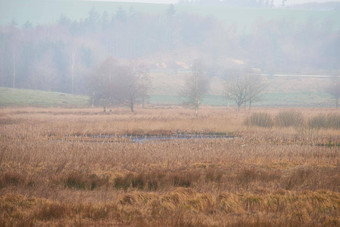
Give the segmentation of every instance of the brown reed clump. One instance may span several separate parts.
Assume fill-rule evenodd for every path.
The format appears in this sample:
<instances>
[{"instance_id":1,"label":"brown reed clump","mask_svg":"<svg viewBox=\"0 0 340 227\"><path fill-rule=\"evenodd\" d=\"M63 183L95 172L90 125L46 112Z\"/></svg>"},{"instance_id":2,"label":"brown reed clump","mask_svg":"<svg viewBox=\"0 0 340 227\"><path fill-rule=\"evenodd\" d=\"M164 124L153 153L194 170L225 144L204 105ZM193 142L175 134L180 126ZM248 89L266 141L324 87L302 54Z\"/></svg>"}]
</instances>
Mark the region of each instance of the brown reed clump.
<instances>
[{"instance_id":1,"label":"brown reed clump","mask_svg":"<svg viewBox=\"0 0 340 227\"><path fill-rule=\"evenodd\" d=\"M279 127L300 127L304 125L304 120L303 115L301 112L293 111L280 111L275 117L275 125Z\"/></svg>"},{"instance_id":2,"label":"brown reed clump","mask_svg":"<svg viewBox=\"0 0 340 227\"><path fill-rule=\"evenodd\" d=\"M270 128L274 126L274 122L270 114L266 113L253 113L250 117L245 120L245 124L249 126L255 126L267 128Z\"/></svg>"},{"instance_id":3,"label":"brown reed clump","mask_svg":"<svg viewBox=\"0 0 340 227\"><path fill-rule=\"evenodd\" d=\"M325 128L340 129L340 114L335 113L332 113L328 114L320 114L311 118L308 122L308 126L311 128L318 128L316 129Z\"/></svg>"}]
</instances>

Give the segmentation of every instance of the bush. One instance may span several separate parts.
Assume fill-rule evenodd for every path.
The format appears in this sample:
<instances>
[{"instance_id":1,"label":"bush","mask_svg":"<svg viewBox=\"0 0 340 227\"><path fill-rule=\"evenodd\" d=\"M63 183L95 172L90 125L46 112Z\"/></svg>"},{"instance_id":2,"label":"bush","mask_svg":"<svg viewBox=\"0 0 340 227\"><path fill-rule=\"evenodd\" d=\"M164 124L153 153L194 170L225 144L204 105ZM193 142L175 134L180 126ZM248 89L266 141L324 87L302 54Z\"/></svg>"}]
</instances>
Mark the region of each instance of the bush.
<instances>
[{"instance_id":1,"label":"bush","mask_svg":"<svg viewBox=\"0 0 340 227\"><path fill-rule=\"evenodd\" d=\"M328 115L322 114L320 114L316 116L311 118L308 122L308 126L311 128L327 128L340 129L340 114L326 114Z\"/></svg>"},{"instance_id":2,"label":"bush","mask_svg":"<svg viewBox=\"0 0 340 227\"><path fill-rule=\"evenodd\" d=\"M304 123L304 121L302 113L294 111L281 111L283 112L279 112L277 116L275 118L275 124L280 127L292 127L290 126L297 127L302 126Z\"/></svg>"},{"instance_id":3,"label":"bush","mask_svg":"<svg viewBox=\"0 0 340 227\"><path fill-rule=\"evenodd\" d=\"M245 124L249 126L249 125L254 126L264 127L268 128L273 126L274 125L273 121L272 116L266 113L253 113L245 122Z\"/></svg>"}]
</instances>

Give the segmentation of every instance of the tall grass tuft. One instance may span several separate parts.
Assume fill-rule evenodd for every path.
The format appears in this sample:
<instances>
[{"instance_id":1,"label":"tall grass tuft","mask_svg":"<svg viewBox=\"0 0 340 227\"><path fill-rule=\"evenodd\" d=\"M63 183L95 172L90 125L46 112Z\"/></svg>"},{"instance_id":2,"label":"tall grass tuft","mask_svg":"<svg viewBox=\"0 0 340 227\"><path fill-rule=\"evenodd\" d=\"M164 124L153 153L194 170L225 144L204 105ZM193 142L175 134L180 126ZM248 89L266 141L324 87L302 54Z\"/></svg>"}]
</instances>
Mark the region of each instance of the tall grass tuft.
<instances>
[{"instance_id":1,"label":"tall grass tuft","mask_svg":"<svg viewBox=\"0 0 340 227\"><path fill-rule=\"evenodd\" d=\"M96 188L105 184L107 184L108 180L107 178L103 178L99 177L95 174L86 174L79 171L73 171L68 174L64 177L62 177L62 181L63 181L65 186L69 188L88 190L92 190Z\"/></svg>"},{"instance_id":2,"label":"tall grass tuft","mask_svg":"<svg viewBox=\"0 0 340 227\"><path fill-rule=\"evenodd\" d=\"M44 220L59 219L64 217L65 216L68 209L68 207L64 204L61 203L45 202L36 210L34 215L37 219Z\"/></svg>"},{"instance_id":3,"label":"tall grass tuft","mask_svg":"<svg viewBox=\"0 0 340 227\"><path fill-rule=\"evenodd\" d=\"M255 126L269 128L273 127L274 123L274 122L270 114L266 113L253 113L250 117L246 119L245 124L249 126Z\"/></svg>"},{"instance_id":4,"label":"tall grass tuft","mask_svg":"<svg viewBox=\"0 0 340 227\"><path fill-rule=\"evenodd\" d=\"M23 176L16 172L12 171L6 171L8 172L1 173L0 176L0 188L10 185L12 185L16 186L20 184L20 183L24 183L25 179Z\"/></svg>"},{"instance_id":5,"label":"tall grass tuft","mask_svg":"<svg viewBox=\"0 0 340 227\"><path fill-rule=\"evenodd\" d=\"M325 128L340 129L340 114L334 113L332 114L320 114L316 116L311 118L308 122L308 126L311 128L317 128L317 129L321 128Z\"/></svg>"},{"instance_id":6,"label":"tall grass tuft","mask_svg":"<svg viewBox=\"0 0 340 227\"><path fill-rule=\"evenodd\" d=\"M303 125L304 123L304 119L302 113L294 111L280 111L275 117L275 124L280 127L299 127Z\"/></svg>"},{"instance_id":7,"label":"tall grass tuft","mask_svg":"<svg viewBox=\"0 0 340 227\"><path fill-rule=\"evenodd\" d=\"M114 183L114 187L118 189L128 190L126 189L131 188L142 190L146 190L153 191L158 190L161 186L162 188L171 186L178 187L189 187L199 180L201 174L197 171L185 171L163 172L157 172L153 171L155 172L135 174L129 173L124 176L119 176L115 178ZM220 176L215 176L215 178L222 177Z\"/></svg>"}]
</instances>

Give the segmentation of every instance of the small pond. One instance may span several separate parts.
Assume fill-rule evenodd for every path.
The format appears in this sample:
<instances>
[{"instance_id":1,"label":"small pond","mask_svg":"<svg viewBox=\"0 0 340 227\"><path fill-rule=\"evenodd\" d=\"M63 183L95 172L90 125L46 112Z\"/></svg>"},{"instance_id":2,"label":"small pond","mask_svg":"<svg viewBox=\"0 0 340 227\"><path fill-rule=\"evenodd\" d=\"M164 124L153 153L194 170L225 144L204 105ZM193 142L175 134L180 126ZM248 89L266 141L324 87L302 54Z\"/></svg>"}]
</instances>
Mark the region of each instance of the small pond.
<instances>
[{"instance_id":1,"label":"small pond","mask_svg":"<svg viewBox=\"0 0 340 227\"><path fill-rule=\"evenodd\" d=\"M235 137L230 135L224 134L218 133L220 134L212 134L214 133L206 134L194 134L180 133L182 134L162 135L126 135L104 134L99 134L77 135L65 135L63 139L58 140L69 141L89 142L108 143L126 143L130 142L135 143L154 142L158 142L176 140L190 140L213 139L231 139Z\"/></svg>"}]
</instances>

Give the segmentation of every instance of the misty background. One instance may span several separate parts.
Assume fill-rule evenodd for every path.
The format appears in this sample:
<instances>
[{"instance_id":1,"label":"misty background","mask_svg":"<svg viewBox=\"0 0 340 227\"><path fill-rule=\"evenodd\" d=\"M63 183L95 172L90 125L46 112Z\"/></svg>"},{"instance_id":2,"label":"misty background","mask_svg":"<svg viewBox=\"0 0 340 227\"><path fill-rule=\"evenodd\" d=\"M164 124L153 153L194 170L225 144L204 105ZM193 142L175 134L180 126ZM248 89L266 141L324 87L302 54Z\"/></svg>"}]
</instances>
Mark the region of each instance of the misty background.
<instances>
[{"instance_id":1,"label":"misty background","mask_svg":"<svg viewBox=\"0 0 340 227\"><path fill-rule=\"evenodd\" d=\"M294 1L240 0L236 1L231 0L219 1L214 0L180 1L176 4L166 4L94 1L63 1L33 0L25 1L16 0L12 1L1 1L0 32L0 87L7 87L33 89L87 95L91 95L90 79L97 67L109 57L125 62L142 64L149 70L152 81L151 95L171 95L184 80L185 75L190 73L194 59L202 59L211 82L210 95L222 95L221 81L227 81L232 79L236 71L245 68L255 69L259 74L267 76L266 82L272 85L267 89L268 93L286 93L304 90L310 93L324 93L329 83L325 78L339 75L340 65L340 3L336 1L328 2L295 1L302 4L292 4ZM294 82L298 86L293 90L294 85L279 75L305 75Z\"/></svg>"}]
</instances>

